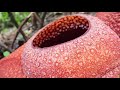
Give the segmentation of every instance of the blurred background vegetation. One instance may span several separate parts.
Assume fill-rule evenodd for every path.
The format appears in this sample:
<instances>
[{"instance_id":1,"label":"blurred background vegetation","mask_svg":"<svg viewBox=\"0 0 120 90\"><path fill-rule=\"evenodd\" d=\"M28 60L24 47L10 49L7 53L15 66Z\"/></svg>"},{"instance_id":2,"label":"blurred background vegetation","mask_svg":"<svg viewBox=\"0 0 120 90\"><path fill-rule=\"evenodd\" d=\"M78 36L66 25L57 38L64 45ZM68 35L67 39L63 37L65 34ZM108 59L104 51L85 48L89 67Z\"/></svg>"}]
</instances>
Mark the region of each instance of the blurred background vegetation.
<instances>
[{"instance_id":1,"label":"blurred background vegetation","mask_svg":"<svg viewBox=\"0 0 120 90\"><path fill-rule=\"evenodd\" d=\"M12 34L16 32L13 31L18 29L17 28L24 19L25 18L29 15L30 12L0 12L0 59L9 55L12 51L11 47L10 49L10 44L12 43L12 39L13 39L15 35L16 34ZM14 35L14 36L13 36L10 38L11 35ZM13 20L14 19L16 20Z\"/></svg>"},{"instance_id":2,"label":"blurred background vegetation","mask_svg":"<svg viewBox=\"0 0 120 90\"><path fill-rule=\"evenodd\" d=\"M7 56L11 53L16 49L26 42L31 36L41 28L47 24L60 17L61 16L75 14L80 14L78 13L87 14L95 15L96 12L0 12L0 59ZM18 35L16 34L19 33Z\"/></svg>"},{"instance_id":3,"label":"blurred background vegetation","mask_svg":"<svg viewBox=\"0 0 120 90\"><path fill-rule=\"evenodd\" d=\"M15 25L11 22L10 17L10 12L0 12L0 31L3 30L3 31L8 28L11 27L13 27ZM15 12L11 13L13 14L15 19L18 24L20 24L25 17L29 15L30 12Z\"/></svg>"}]
</instances>

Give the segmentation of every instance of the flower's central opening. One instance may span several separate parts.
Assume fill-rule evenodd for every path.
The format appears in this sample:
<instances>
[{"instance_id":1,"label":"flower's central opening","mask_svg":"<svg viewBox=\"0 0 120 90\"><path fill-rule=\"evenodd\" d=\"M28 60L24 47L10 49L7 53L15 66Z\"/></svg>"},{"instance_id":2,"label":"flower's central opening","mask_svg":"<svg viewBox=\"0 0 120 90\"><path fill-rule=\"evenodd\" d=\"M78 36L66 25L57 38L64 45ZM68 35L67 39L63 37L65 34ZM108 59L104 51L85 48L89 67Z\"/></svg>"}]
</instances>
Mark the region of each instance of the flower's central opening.
<instances>
[{"instance_id":1,"label":"flower's central opening","mask_svg":"<svg viewBox=\"0 0 120 90\"><path fill-rule=\"evenodd\" d=\"M50 24L41 30L41 32L34 38L33 42L33 46L37 46L41 48L48 47L63 43L74 39L82 35L87 31L89 27L89 23L87 19L81 16L67 16L62 18L61 18Z\"/></svg>"}]
</instances>

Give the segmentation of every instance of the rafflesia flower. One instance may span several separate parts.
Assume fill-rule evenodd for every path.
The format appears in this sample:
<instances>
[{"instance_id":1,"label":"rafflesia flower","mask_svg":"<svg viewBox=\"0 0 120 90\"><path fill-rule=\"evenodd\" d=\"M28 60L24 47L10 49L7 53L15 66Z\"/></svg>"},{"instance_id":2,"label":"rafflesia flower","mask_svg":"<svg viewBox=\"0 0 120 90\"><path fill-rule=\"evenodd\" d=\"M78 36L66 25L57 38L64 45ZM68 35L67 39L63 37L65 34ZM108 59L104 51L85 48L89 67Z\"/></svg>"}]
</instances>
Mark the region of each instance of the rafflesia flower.
<instances>
[{"instance_id":1,"label":"rafflesia flower","mask_svg":"<svg viewBox=\"0 0 120 90\"><path fill-rule=\"evenodd\" d=\"M9 56L5 58L0 61L0 77L20 77L25 78L23 77L34 78L95 78L100 77L98 78L107 77L119 77L120 71L120 39L118 35L108 26L101 20L96 17L88 15L79 14L77 15L70 15L62 17L59 19L52 22L41 29L33 36L21 47L15 51Z\"/></svg>"},{"instance_id":2,"label":"rafflesia flower","mask_svg":"<svg viewBox=\"0 0 120 90\"><path fill-rule=\"evenodd\" d=\"M120 37L120 12L98 12L100 13L96 13L96 16L100 19L104 21L108 26L110 26L111 29L115 32L116 32L119 37Z\"/></svg>"}]
</instances>

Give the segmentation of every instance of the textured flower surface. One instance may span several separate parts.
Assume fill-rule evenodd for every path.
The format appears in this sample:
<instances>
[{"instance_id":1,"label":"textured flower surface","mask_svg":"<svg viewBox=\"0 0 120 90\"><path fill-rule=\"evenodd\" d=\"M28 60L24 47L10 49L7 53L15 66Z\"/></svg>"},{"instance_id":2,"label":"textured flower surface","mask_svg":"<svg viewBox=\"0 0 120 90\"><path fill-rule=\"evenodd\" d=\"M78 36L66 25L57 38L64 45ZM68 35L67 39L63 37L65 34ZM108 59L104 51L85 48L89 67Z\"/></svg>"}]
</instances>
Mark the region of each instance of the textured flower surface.
<instances>
[{"instance_id":1,"label":"textured flower surface","mask_svg":"<svg viewBox=\"0 0 120 90\"><path fill-rule=\"evenodd\" d=\"M0 78L25 78L26 77L23 72L22 70L21 63L21 55L23 51L24 45L22 46L16 50L11 54L7 57L2 59L1 61L0 59Z\"/></svg>"},{"instance_id":2,"label":"textured flower surface","mask_svg":"<svg viewBox=\"0 0 120 90\"><path fill-rule=\"evenodd\" d=\"M111 77L119 77L120 71L120 40L118 35L108 26L102 21L96 17L95 17L88 15L78 14L80 15L70 15L62 17L59 19L47 25L41 29L30 39L21 47L14 52L9 56L5 58L0 61L0 77L18 77L26 78L24 77L33 78L95 78L100 77L98 78Z\"/></svg>"},{"instance_id":3,"label":"textured flower surface","mask_svg":"<svg viewBox=\"0 0 120 90\"><path fill-rule=\"evenodd\" d=\"M120 37L120 12L100 12L95 15L102 20L109 26L110 26L111 29L116 32L119 37Z\"/></svg>"}]
</instances>

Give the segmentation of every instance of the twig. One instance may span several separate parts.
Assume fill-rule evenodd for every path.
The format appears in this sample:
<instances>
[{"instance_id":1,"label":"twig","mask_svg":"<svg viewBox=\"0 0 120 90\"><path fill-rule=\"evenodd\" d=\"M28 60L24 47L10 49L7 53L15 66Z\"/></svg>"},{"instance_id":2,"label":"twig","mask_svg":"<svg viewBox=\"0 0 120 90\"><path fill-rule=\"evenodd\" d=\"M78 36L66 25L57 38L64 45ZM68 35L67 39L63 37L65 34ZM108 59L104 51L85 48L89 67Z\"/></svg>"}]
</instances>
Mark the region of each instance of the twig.
<instances>
[{"instance_id":1,"label":"twig","mask_svg":"<svg viewBox=\"0 0 120 90\"><path fill-rule=\"evenodd\" d=\"M37 27L37 19L36 19L34 14L33 13L31 19L32 17L32 26L36 27L34 29L38 28Z\"/></svg>"},{"instance_id":2,"label":"twig","mask_svg":"<svg viewBox=\"0 0 120 90\"><path fill-rule=\"evenodd\" d=\"M44 24L44 20L47 13L48 12L43 12L43 13L40 19L38 15L36 14L38 13L34 13L35 18L37 19L40 24L40 27L38 28L42 28Z\"/></svg>"},{"instance_id":3,"label":"twig","mask_svg":"<svg viewBox=\"0 0 120 90\"><path fill-rule=\"evenodd\" d=\"M34 12L34 16L39 23L41 24L41 20L37 14L35 13Z\"/></svg>"},{"instance_id":4,"label":"twig","mask_svg":"<svg viewBox=\"0 0 120 90\"><path fill-rule=\"evenodd\" d=\"M10 16L11 21L16 27L17 29L19 25L18 24L16 21L12 12L8 12L9 18Z\"/></svg>"},{"instance_id":5,"label":"twig","mask_svg":"<svg viewBox=\"0 0 120 90\"><path fill-rule=\"evenodd\" d=\"M11 23L12 21L16 27L17 29L19 25L18 24L15 19L13 14L11 13L13 12L8 12L8 16L9 15L11 19ZM23 31L21 29L20 33L24 36L23 37L26 41L26 37Z\"/></svg>"},{"instance_id":6,"label":"twig","mask_svg":"<svg viewBox=\"0 0 120 90\"><path fill-rule=\"evenodd\" d=\"M21 24L18 29L15 37L12 44L12 49L14 45L14 43L20 31L22 31L22 28L23 26L29 19L34 12L31 12L24 20ZM27 41L27 37L25 37L25 41ZM22 32L22 34L23 34L23 33Z\"/></svg>"},{"instance_id":7,"label":"twig","mask_svg":"<svg viewBox=\"0 0 120 90\"><path fill-rule=\"evenodd\" d=\"M13 12L8 12L8 16L9 15L11 19L11 22L13 22L17 29L19 27L18 23L16 21L13 14L11 13ZM20 32L23 36L23 37L26 41L26 37L23 31L21 29Z\"/></svg>"},{"instance_id":8,"label":"twig","mask_svg":"<svg viewBox=\"0 0 120 90\"><path fill-rule=\"evenodd\" d=\"M43 12L42 16L41 17L41 27L40 27L41 29L44 25L44 20L46 16L47 12Z\"/></svg>"},{"instance_id":9,"label":"twig","mask_svg":"<svg viewBox=\"0 0 120 90\"><path fill-rule=\"evenodd\" d=\"M44 24L44 19L47 13L48 12L43 12L43 14L40 19L36 12L31 12L24 20L21 24L18 29L15 37L12 44L12 48L13 48L15 41L20 31L21 33L22 33L25 40L26 41L27 41L26 37L27 38L22 30L23 25L28 21L31 16L32 16L32 20L33 24L36 24L36 19L40 24L40 28L42 28ZM22 31L23 32L21 32L21 31Z\"/></svg>"}]
</instances>

